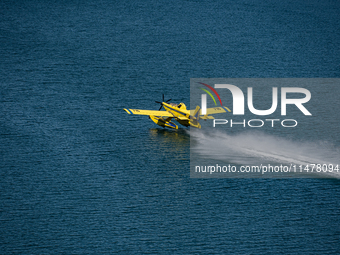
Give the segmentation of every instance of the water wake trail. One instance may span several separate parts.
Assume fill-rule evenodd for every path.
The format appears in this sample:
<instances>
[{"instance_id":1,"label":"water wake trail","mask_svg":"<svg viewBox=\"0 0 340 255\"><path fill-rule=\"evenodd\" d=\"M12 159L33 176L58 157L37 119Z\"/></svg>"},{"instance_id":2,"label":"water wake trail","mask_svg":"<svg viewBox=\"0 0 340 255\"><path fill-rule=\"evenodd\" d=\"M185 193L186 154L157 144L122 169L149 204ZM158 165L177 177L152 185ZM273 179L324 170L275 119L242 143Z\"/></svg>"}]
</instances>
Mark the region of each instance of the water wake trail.
<instances>
[{"instance_id":1,"label":"water wake trail","mask_svg":"<svg viewBox=\"0 0 340 255\"><path fill-rule=\"evenodd\" d=\"M284 138L257 132L247 132L236 134L227 134L217 130L208 133L201 130L190 129L191 145L191 151L199 156L229 163L244 165L277 164L292 164L297 166L301 165L316 164L332 164L334 167L339 164L340 149L328 142L324 141L315 141L317 142L291 140ZM331 177L340 178L340 169L339 172L335 171L328 171L320 173L324 177Z\"/></svg>"}]
</instances>

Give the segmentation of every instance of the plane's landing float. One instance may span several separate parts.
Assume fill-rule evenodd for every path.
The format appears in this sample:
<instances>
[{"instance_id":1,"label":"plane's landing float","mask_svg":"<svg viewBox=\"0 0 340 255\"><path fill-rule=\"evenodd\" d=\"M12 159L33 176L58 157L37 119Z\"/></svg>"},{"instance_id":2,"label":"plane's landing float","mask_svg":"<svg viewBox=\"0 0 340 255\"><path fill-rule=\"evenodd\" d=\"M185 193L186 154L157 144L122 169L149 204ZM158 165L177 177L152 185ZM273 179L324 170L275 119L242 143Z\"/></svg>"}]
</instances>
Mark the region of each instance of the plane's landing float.
<instances>
[{"instance_id":1,"label":"plane's landing float","mask_svg":"<svg viewBox=\"0 0 340 255\"><path fill-rule=\"evenodd\" d=\"M171 99L164 101L164 93L162 102L154 101L162 105L157 112L157 110L150 110L128 109L123 109L129 114L148 115L151 120L155 123L160 126L174 129L178 129L177 125L171 121L174 118L177 122L186 127L191 126L197 128L201 128L199 121L201 119L214 119L214 117L208 114L213 114L226 112L225 107L207 108L207 115L201 115L200 107L198 105L195 110L187 110L186 105L182 102L178 104L168 103ZM163 106L166 111L160 111Z\"/></svg>"}]
</instances>

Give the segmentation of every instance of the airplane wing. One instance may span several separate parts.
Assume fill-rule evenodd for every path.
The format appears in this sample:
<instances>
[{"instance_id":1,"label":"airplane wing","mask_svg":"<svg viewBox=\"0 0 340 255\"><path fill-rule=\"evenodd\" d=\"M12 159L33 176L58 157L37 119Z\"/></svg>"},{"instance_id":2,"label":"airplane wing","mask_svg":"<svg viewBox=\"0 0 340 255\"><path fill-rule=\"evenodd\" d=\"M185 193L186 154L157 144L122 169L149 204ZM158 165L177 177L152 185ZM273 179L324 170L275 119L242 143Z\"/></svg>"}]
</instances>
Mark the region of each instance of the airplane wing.
<instances>
[{"instance_id":1,"label":"airplane wing","mask_svg":"<svg viewBox=\"0 0 340 255\"><path fill-rule=\"evenodd\" d=\"M174 116L170 113L166 111L149 110L132 109L125 109L124 107L124 109L128 114L145 115L161 116L166 117L172 117Z\"/></svg>"},{"instance_id":2,"label":"airplane wing","mask_svg":"<svg viewBox=\"0 0 340 255\"><path fill-rule=\"evenodd\" d=\"M228 112L226 111L231 112L230 109L224 106L221 107L207 108L207 115L221 113ZM193 115L195 110L190 110L190 115ZM202 115L201 113L201 109L200 111L200 115Z\"/></svg>"},{"instance_id":3,"label":"airplane wing","mask_svg":"<svg viewBox=\"0 0 340 255\"><path fill-rule=\"evenodd\" d=\"M212 119L216 119L212 116L205 115L203 116L204 115L200 116L200 119L205 119L203 120Z\"/></svg>"},{"instance_id":4,"label":"airplane wing","mask_svg":"<svg viewBox=\"0 0 340 255\"><path fill-rule=\"evenodd\" d=\"M229 111L227 112L231 112L230 109L224 106L221 107L207 108L207 113L208 115L211 114L223 113Z\"/></svg>"}]
</instances>

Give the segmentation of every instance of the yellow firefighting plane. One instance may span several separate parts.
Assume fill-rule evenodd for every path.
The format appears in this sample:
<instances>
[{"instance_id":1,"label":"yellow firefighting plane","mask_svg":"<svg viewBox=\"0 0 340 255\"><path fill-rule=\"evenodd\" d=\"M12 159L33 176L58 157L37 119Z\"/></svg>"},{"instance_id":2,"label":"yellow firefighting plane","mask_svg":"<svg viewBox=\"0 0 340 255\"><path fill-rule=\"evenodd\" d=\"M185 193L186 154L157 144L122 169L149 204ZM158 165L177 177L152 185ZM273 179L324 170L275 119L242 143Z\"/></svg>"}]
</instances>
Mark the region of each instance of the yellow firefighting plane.
<instances>
[{"instance_id":1,"label":"yellow firefighting plane","mask_svg":"<svg viewBox=\"0 0 340 255\"><path fill-rule=\"evenodd\" d=\"M166 127L174 129L178 129L177 125L171 121L174 118L177 122L186 127L191 126L197 128L201 128L199 121L201 119L207 120L208 119L214 119L214 117L208 115L211 114L223 113L230 110L226 107L222 106L223 107L207 108L207 111L205 115L202 115L198 105L195 110L187 110L186 105L182 102L178 104L168 103L171 99L164 101L164 93L162 102L156 101L154 102L161 104L161 106L158 111L156 110L150 110L128 109L123 109L129 114L144 115L148 115L151 120L159 126ZM165 111L161 111L162 107L164 107Z\"/></svg>"}]
</instances>

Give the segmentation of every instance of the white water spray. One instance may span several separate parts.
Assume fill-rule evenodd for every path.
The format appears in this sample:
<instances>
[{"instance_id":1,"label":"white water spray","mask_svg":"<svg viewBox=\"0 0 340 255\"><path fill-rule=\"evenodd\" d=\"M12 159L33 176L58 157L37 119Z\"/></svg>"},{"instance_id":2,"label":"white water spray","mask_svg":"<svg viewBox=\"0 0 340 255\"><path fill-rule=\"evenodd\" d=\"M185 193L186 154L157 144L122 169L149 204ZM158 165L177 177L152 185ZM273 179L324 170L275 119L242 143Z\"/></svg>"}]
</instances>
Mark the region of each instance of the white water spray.
<instances>
[{"instance_id":1,"label":"white water spray","mask_svg":"<svg viewBox=\"0 0 340 255\"><path fill-rule=\"evenodd\" d=\"M259 165L263 163L284 164L292 164L298 166L304 166L312 164L329 164L340 167L339 157L340 153L340 149L336 147L328 142L309 142L295 141L258 132L247 132L234 135L228 135L217 130L207 133L200 130L190 129L190 135L192 140L191 147L192 152L204 157L229 163L244 165ZM317 172L314 170L312 174L316 174L322 177L331 177L340 178L340 172L335 171ZM304 172L308 175L310 173Z\"/></svg>"}]
</instances>

